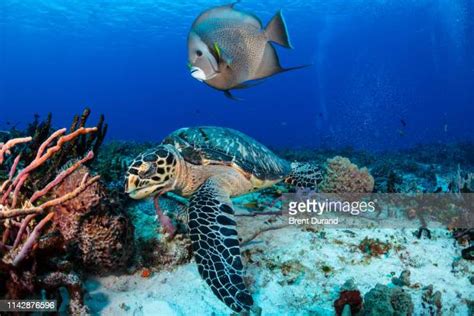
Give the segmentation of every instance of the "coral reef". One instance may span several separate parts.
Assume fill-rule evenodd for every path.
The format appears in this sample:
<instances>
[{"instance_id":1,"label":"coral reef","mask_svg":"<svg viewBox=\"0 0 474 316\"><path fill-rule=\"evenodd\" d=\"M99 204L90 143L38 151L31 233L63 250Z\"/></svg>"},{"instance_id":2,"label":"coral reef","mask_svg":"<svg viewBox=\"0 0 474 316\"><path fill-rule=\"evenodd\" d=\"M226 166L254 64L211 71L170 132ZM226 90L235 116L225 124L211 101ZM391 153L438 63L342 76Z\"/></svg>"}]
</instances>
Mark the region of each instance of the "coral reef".
<instances>
[{"instance_id":1,"label":"coral reef","mask_svg":"<svg viewBox=\"0 0 474 316\"><path fill-rule=\"evenodd\" d=\"M320 187L320 191L327 193L368 193L373 191L374 187L374 179L370 174L367 168L359 168L348 159L340 156L335 157L327 160L325 166L325 175Z\"/></svg>"},{"instance_id":2,"label":"coral reef","mask_svg":"<svg viewBox=\"0 0 474 316\"><path fill-rule=\"evenodd\" d=\"M77 274L73 273L56 272L52 272L43 277L40 281L41 284L46 290L59 292L60 288L63 287L67 288L69 296L69 313L72 315L89 315L89 311L88 307L83 304L84 300L84 294L83 289L82 282L80 278ZM59 293L55 296L60 299L57 303L60 305L61 303L61 295Z\"/></svg>"},{"instance_id":3,"label":"coral reef","mask_svg":"<svg viewBox=\"0 0 474 316\"><path fill-rule=\"evenodd\" d=\"M81 134L65 143L59 152L43 163L42 168L35 171L29 178L30 185L32 190L45 186L45 184L51 181L57 171L80 157L86 156L90 150L95 155L82 163L88 166L93 162L97 155L107 132L108 127L104 120L104 116L101 115L93 133ZM50 113L45 120L41 121L38 115L35 115L34 121L28 125L25 131L21 131L14 129L8 133L14 138L31 136L31 141L25 146L18 146L22 154L22 163L29 164L34 160L38 151L43 143L47 141L51 134L56 130L53 126L52 119L52 114ZM81 115L75 115L68 131L72 133L85 127L91 113L90 109L86 108ZM7 161L6 167L10 167L12 163Z\"/></svg>"},{"instance_id":4,"label":"coral reef","mask_svg":"<svg viewBox=\"0 0 474 316\"><path fill-rule=\"evenodd\" d=\"M134 244L133 239L133 226L125 213L118 211L120 205L110 200L108 192L101 183L94 183L79 196L56 207L55 225L64 239L67 247L76 249L75 255L77 259L87 271L101 274L126 268L129 260L132 256ZM52 191L55 196L59 196L78 185L81 178L90 171L83 165L73 173Z\"/></svg>"},{"instance_id":5,"label":"coral reef","mask_svg":"<svg viewBox=\"0 0 474 316\"><path fill-rule=\"evenodd\" d=\"M9 174L9 178L2 183L1 187L0 218L3 222L3 229L2 248L10 250L3 257L3 261L17 267L29 254L40 236L44 226L52 220L55 214L51 209L80 195L85 189L99 180L98 176L90 178L88 172L83 176L78 186L58 197L37 203L55 187L84 163L93 157L92 151L84 158L58 174L55 179L41 189L36 191L28 198L23 195L23 187L32 172L40 167L57 152L61 150L62 146L80 135L95 132L95 128L81 128L65 136L66 129L59 130L52 134L39 148L34 160L17 173L17 168L20 162L21 154L16 157ZM3 161L4 152L9 153L13 143L18 145L19 141L14 139L4 144L1 150L0 161ZM44 216L32 230L28 233L30 223L38 216ZM20 139L21 142L32 141L28 139ZM48 148L56 140L57 144Z\"/></svg>"},{"instance_id":6,"label":"coral reef","mask_svg":"<svg viewBox=\"0 0 474 316\"><path fill-rule=\"evenodd\" d=\"M59 205L77 197L89 187L99 180L99 176L91 177L86 173L75 188L56 197L50 197L51 191L85 162L93 158L93 152L89 152L87 156L61 171L54 179L42 188L37 190L30 194L25 189L31 174L40 168L67 144L82 135L96 132L97 128L87 128L81 127L66 135L66 129L62 129L55 132L40 145L33 160L25 165L23 169L17 170L21 163L21 154L17 154L11 166L8 179L2 181L0 192L2 196L0 202L0 231L2 235L0 251L2 268L0 274L4 274L3 278L8 298L13 299L25 298L29 294L33 294L35 287L41 286L40 282L36 275L38 269L35 253L43 233L51 223L55 215L54 208ZM13 147L21 143L31 142L32 138L13 139L0 145L0 162L3 162L6 154L11 154Z\"/></svg>"},{"instance_id":7,"label":"coral reef","mask_svg":"<svg viewBox=\"0 0 474 316\"><path fill-rule=\"evenodd\" d=\"M70 170L54 187L33 202L36 207L62 197L74 190L87 174L101 174L101 179L90 184L77 196L49 208L30 221L15 251L11 249L23 219L33 214L0 219L0 238L9 230L7 242L0 241L0 258L12 259L40 223L49 213L55 213L41 229L27 256L16 267L0 259L0 296L12 298L33 297L45 289L46 297L60 300L66 298L59 293L66 288L70 296L69 309L71 313L111 314L136 313L193 315L198 314L226 314L229 310L205 290L194 263L189 240L180 228L174 240L168 240L159 233L152 202L129 201L122 193L124 168L137 153L155 145L129 142L115 142L102 144L99 155L88 159L90 148L73 151L82 136L77 141L65 144L26 179L17 197L17 208L28 207L28 199L55 180L57 175ZM409 229L384 230L376 227L362 230L337 230L311 226L289 226L284 217L271 215L281 204L279 198L289 189L283 184L234 200L243 257L246 268L246 282L264 313L271 315L284 311L293 314L303 313L321 315L371 315L472 314L474 298L472 288L472 263L461 258L472 259L472 228L463 226L469 213L459 214L450 209L448 203L437 205L436 209L413 207L415 212L408 212L416 222L419 209L425 214L432 238L418 240ZM460 146L446 148L436 155L437 147L421 147L411 155L397 153L369 154L353 150L329 151L322 150L286 151L287 158L303 161L317 161L325 170L327 187L335 192L377 192L403 193L412 192L451 192L459 195L472 189L473 160L466 156L469 148ZM31 153L30 142L4 145L9 141L3 137L2 156L4 170L0 172L0 183L13 180L37 157ZM52 124L49 119L37 123L38 139L48 139L52 131L40 127ZM180 208L163 199L160 206L174 219L180 220L174 212ZM453 222L439 233L429 226L432 219ZM70 152L55 170L51 163L63 150ZM356 278L357 286L339 285L349 278ZM201 298L190 304L186 303L191 296ZM16 168L10 180L10 172L15 164ZM456 243L450 240L451 235L458 239ZM456 159L456 165L445 158ZM9 204L15 193L11 190ZM23 132L17 135L22 138L27 134ZM131 221L139 228L134 231ZM330 159L337 154L345 156ZM55 172L46 175L47 169ZM81 304L84 298L88 307ZM369 170L357 166L368 166Z\"/></svg>"},{"instance_id":8,"label":"coral reef","mask_svg":"<svg viewBox=\"0 0 474 316\"><path fill-rule=\"evenodd\" d=\"M133 226L122 210L121 205L111 198L109 193L99 181L100 176L91 176L92 172L87 166L95 157L94 150L98 150L107 128L101 115L98 127L90 128L83 127L91 111L86 110L81 117L76 116L69 132L64 128L49 134L51 129L51 115L41 124L37 118L27 129L33 133L33 137L14 138L0 143L0 166L5 167L0 175L0 296L12 299L20 299L36 297L45 289L47 296L61 301L63 297L59 288L66 288L68 292L69 313L76 315L89 313L83 304L82 279L81 271L96 273L118 272L120 268L126 268L133 251ZM22 132L15 131L8 135Z\"/></svg>"},{"instance_id":9,"label":"coral reef","mask_svg":"<svg viewBox=\"0 0 474 316\"><path fill-rule=\"evenodd\" d=\"M95 128L96 132L92 134L84 135L80 136L73 140L67 145L63 149L60 154L53 158L50 162L52 165L50 170L55 170L54 167L59 168L69 161L83 155L90 150L97 154L102 144L107 132L108 126L105 122L104 115L100 115L99 120ZM44 121L40 121L39 116L36 115L34 121L30 123L24 133L27 135L32 135L32 142L28 149L24 152L25 156L25 161L30 161L40 146L48 137L54 129L52 123L52 115L50 112ZM85 127L91 112L90 108L85 108L81 115L74 115L69 131L69 132L73 132L78 129Z\"/></svg>"}]
</instances>

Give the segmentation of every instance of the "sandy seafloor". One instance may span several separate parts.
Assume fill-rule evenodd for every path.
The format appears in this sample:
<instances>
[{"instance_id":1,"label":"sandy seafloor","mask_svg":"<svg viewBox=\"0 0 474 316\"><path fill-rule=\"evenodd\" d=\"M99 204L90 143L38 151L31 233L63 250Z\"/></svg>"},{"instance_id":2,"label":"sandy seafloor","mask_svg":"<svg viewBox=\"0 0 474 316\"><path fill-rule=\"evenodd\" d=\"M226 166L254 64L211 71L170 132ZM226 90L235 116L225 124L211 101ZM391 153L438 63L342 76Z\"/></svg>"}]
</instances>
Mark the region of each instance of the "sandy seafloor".
<instances>
[{"instance_id":1,"label":"sandy seafloor","mask_svg":"<svg viewBox=\"0 0 474 316\"><path fill-rule=\"evenodd\" d=\"M411 271L410 286L404 288L412 297L415 315L429 315L427 304L422 304L423 287L431 285L435 291L441 291L442 315L469 315L467 301L474 301L474 287L471 283L474 270L472 263L461 258L461 249L445 228L432 229L432 239L414 237L414 228L398 229L381 228L350 230L328 228L316 230L294 225L264 232L243 249L247 280L250 280L250 289L257 305L262 308L262 315L335 315L333 303L339 296L339 291L344 282L352 278L363 296L378 283L393 286L391 279L405 270ZM112 315L229 315L233 312L218 300L200 277L195 263L192 261L186 264L155 272L149 278L143 278L139 271L134 274L88 279L86 283L87 292L86 303L93 314ZM155 238L158 224L155 219L152 202L147 201L134 205L132 212L136 212L138 220L137 233L148 238ZM368 256L358 249L359 244L366 236L388 242L393 246L388 253L379 257ZM266 224L270 216L238 217L239 235L243 237ZM237 213L246 211L237 206ZM281 216L277 221L285 221Z\"/></svg>"}]
</instances>

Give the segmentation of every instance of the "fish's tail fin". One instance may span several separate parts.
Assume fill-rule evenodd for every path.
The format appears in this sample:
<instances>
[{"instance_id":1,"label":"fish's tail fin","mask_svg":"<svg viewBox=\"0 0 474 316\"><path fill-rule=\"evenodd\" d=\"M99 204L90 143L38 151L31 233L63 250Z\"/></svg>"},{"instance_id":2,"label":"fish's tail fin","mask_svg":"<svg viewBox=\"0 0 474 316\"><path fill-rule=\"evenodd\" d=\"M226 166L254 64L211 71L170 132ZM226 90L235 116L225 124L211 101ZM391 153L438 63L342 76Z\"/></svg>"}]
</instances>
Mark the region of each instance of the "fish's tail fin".
<instances>
[{"instance_id":1,"label":"fish's tail fin","mask_svg":"<svg viewBox=\"0 0 474 316\"><path fill-rule=\"evenodd\" d=\"M290 39L284 18L281 10L277 12L270 22L268 24L265 30L265 33L270 41L274 42L284 47L289 48L293 48L291 44Z\"/></svg>"}]
</instances>

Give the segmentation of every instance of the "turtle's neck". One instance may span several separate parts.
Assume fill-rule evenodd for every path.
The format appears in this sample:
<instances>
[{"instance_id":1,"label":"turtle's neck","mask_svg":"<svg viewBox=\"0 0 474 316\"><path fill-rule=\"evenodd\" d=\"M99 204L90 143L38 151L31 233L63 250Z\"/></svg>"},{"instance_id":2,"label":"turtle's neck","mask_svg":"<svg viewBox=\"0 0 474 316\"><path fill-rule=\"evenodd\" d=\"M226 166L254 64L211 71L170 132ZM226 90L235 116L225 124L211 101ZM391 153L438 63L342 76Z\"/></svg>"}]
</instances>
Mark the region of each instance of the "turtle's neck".
<instances>
[{"instance_id":1,"label":"turtle's neck","mask_svg":"<svg viewBox=\"0 0 474 316\"><path fill-rule=\"evenodd\" d=\"M228 166L216 165L195 165L187 162L180 158L177 168L177 177L175 185L174 192L180 195L185 196L189 196L195 192L208 178L214 176L228 173L232 168Z\"/></svg>"}]
</instances>

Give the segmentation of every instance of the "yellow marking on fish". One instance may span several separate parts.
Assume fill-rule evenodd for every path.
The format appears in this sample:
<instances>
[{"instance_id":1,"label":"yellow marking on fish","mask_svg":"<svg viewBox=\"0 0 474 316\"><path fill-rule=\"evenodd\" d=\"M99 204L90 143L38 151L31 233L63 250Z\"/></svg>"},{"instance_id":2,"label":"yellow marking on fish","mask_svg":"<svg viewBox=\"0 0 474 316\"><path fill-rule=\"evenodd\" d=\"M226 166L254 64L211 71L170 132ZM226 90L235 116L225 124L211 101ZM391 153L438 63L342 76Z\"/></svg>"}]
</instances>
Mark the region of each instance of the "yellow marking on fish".
<instances>
[{"instance_id":1,"label":"yellow marking on fish","mask_svg":"<svg viewBox=\"0 0 474 316\"><path fill-rule=\"evenodd\" d=\"M221 51L219 47L217 42L214 42L214 48L220 60L221 56Z\"/></svg>"}]
</instances>

